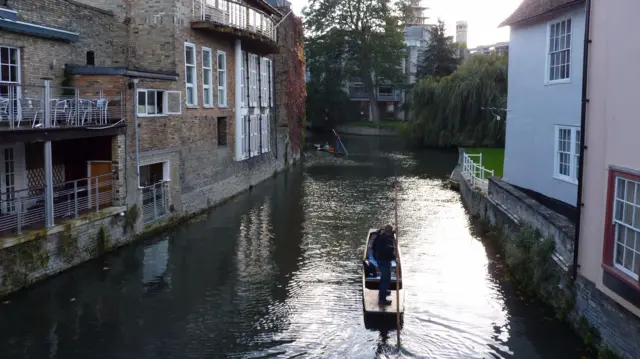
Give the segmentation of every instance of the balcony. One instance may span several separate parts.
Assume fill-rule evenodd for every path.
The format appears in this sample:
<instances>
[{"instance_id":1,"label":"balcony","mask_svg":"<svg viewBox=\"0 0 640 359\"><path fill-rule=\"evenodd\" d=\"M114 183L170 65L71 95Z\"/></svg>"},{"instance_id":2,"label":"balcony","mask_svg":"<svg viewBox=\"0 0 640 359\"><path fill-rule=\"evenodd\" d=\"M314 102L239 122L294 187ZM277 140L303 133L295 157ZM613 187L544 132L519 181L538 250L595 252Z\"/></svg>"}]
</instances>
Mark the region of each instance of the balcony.
<instances>
[{"instance_id":1,"label":"balcony","mask_svg":"<svg viewBox=\"0 0 640 359\"><path fill-rule=\"evenodd\" d=\"M250 47L264 54L278 53L277 40L276 24L272 17L258 9L236 2L225 0L193 0L193 11L191 25L192 29L197 29L214 33L232 38L237 38L242 40L247 43Z\"/></svg>"},{"instance_id":2,"label":"balcony","mask_svg":"<svg viewBox=\"0 0 640 359\"><path fill-rule=\"evenodd\" d=\"M114 129L124 126L124 100L122 91L114 89L70 87L54 87L46 81L44 85L28 85L16 83L0 82L0 142L17 142L37 140L52 140L51 135L56 139L61 139L79 137L87 137L106 134L95 130L104 130L115 133Z\"/></svg>"}]
</instances>

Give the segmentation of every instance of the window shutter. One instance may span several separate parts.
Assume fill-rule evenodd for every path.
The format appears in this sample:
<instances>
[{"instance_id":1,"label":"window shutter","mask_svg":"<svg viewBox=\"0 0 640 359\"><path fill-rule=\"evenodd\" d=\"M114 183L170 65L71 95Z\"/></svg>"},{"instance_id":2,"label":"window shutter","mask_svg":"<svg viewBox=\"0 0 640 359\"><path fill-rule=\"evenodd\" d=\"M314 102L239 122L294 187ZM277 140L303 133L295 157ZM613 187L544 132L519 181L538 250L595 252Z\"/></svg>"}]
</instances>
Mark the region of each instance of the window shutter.
<instances>
[{"instance_id":1,"label":"window shutter","mask_svg":"<svg viewBox=\"0 0 640 359\"><path fill-rule=\"evenodd\" d=\"M176 114L181 114L181 103L182 105L181 96L181 91L166 91L164 98L166 113L171 115Z\"/></svg>"}]
</instances>

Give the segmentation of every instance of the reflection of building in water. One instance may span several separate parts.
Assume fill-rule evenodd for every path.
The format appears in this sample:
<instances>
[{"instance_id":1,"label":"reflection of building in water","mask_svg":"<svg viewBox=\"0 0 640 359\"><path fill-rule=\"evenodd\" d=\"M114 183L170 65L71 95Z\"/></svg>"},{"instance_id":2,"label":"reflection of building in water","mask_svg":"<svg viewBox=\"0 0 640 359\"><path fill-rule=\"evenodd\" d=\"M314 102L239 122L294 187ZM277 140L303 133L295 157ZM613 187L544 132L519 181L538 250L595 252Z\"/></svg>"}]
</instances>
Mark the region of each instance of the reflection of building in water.
<instances>
[{"instance_id":1,"label":"reflection of building in water","mask_svg":"<svg viewBox=\"0 0 640 359\"><path fill-rule=\"evenodd\" d=\"M146 285L155 283L158 284L162 283L166 284L170 284L170 275L167 271L169 256L169 239L165 239L144 248L143 271L143 283Z\"/></svg>"},{"instance_id":2,"label":"reflection of building in water","mask_svg":"<svg viewBox=\"0 0 640 359\"><path fill-rule=\"evenodd\" d=\"M269 198L257 204L246 214L242 216L238 233L237 258L237 263L238 277L241 278L240 286L247 282L252 283L267 280L273 271L273 263L270 256L272 234L271 213L271 208Z\"/></svg>"}]
</instances>

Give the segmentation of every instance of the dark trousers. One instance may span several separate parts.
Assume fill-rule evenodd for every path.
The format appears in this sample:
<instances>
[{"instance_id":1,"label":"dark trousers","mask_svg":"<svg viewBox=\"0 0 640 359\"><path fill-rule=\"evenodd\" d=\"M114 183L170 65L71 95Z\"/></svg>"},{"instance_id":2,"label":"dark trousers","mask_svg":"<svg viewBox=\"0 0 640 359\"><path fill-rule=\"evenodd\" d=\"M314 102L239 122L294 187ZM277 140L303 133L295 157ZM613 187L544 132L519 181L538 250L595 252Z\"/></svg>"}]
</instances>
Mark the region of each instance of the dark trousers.
<instances>
[{"instance_id":1,"label":"dark trousers","mask_svg":"<svg viewBox=\"0 0 640 359\"><path fill-rule=\"evenodd\" d=\"M386 298L386 293L389 289L391 277L391 262L387 261L378 261L378 266L381 274L378 299L379 303L385 302Z\"/></svg>"}]
</instances>

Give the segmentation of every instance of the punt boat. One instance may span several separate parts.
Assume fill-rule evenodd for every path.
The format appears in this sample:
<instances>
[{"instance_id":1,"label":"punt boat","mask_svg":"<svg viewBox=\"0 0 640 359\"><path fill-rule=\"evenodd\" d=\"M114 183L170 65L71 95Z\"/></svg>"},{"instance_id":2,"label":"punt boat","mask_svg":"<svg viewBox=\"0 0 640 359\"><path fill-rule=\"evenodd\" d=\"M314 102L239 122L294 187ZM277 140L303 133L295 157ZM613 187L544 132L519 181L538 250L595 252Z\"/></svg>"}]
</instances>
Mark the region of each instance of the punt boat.
<instances>
[{"instance_id":1,"label":"punt boat","mask_svg":"<svg viewBox=\"0 0 640 359\"><path fill-rule=\"evenodd\" d=\"M397 238L396 236L397 261L392 261L391 274L391 280L389 288L390 294L386 299L391 300L391 304L387 306L380 306L378 303L378 292L380 281L380 273L373 255L372 250L373 241L379 233L379 230L373 229L369 229L367 236L362 268L363 306L366 327L372 326L372 321L378 320L391 321L395 322L399 312L402 326L404 310L404 296L400 250L397 244ZM395 277L398 272L399 280ZM371 265L375 266L375 271L373 270ZM399 294L396 290L398 284ZM398 271L396 272L396 266L398 266Z\"/></svg>"}]
</instances>

